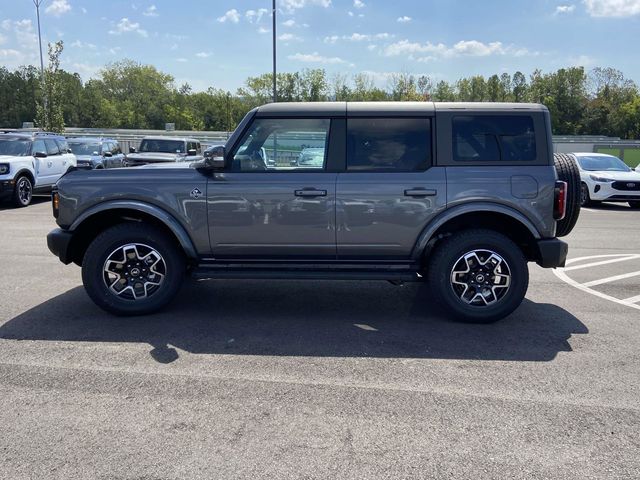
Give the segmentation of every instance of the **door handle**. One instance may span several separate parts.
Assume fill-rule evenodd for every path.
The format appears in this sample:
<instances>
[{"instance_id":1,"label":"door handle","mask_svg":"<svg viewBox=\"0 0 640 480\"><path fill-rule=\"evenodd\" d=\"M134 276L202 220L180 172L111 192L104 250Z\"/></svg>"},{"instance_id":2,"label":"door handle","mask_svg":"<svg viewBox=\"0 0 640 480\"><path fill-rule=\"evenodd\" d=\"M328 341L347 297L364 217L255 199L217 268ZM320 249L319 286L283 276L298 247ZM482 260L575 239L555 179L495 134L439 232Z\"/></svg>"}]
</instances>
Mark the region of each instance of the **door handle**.
<instances>
[{"instance_id":1,"label":"door handle","mask_svg":"<svg viewBox=\"0 0 640 480\"><path fill-rule=\"evenodd\" d=\"M300 197L308 197L327 196L327 191L325 190L311 189L303 189L301 190L295 190L295 196Z\"/></svg>"},{"instance_id":2,"label":"door handle","mask_svg":"<svg viewBox=\"0 0 640 480\"><path fill-rule=\"evenodd\" d=\"M404 195L406 196L415 197L437 196L437 191L433 189L415 188L413 189L409 189L404 191Z\"/></svg>"}]
</instances>

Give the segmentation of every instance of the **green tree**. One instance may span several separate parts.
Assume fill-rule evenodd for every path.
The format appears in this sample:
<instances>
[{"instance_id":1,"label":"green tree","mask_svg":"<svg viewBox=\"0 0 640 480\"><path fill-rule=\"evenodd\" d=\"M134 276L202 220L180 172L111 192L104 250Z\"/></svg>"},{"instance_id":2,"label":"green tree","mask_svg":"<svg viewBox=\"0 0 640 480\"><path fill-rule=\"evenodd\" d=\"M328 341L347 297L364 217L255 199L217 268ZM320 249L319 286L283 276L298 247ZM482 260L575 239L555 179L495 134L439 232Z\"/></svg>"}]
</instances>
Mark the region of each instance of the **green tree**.
<instances>
[{"instance_id":1,"label":"green tree","mask_svg":"<svg viewBox=\"0 0 640 480\"><path fill-rule=\"evenodd\" d=\"M48 57L49 61L42 80L42 85L41 94L38 99L36 110L36 122L39 127L46 131L57 132L64 132L63 95L61 81L61 75L59 67L60 63L60 59L64 46L62 41L58 41L53 44L48 43Z\"/></svg>"}]
</instances>

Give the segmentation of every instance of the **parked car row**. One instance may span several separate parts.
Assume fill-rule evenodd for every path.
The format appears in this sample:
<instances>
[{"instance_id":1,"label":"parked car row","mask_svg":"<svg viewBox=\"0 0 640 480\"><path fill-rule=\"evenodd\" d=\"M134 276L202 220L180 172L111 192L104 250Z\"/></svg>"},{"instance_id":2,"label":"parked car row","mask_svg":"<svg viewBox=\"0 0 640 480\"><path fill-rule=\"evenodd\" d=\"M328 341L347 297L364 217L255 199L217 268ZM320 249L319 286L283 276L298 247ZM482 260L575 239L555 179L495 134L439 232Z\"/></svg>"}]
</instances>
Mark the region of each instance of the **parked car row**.
<instances>
[{"instance_id":1,"label":"parked car row","mask_svg":"<svg viewBox=\"0 0 640 480\"><path fill-rule=\"evenodd\" d=\"M118 140L100 137L65 137L59 134L44 132L22 132L8 131L0 134L0 201L11 200L16 207L25 207L31 203L34 193L48 193L60 178L72 168L100 170L110 168L118 168L156 163L189 162L203 159L200 141L190 138L162 137L145 137L140 144L139 151L131 147L128 155L123 153Z\"/></svg>"}]
</instances>

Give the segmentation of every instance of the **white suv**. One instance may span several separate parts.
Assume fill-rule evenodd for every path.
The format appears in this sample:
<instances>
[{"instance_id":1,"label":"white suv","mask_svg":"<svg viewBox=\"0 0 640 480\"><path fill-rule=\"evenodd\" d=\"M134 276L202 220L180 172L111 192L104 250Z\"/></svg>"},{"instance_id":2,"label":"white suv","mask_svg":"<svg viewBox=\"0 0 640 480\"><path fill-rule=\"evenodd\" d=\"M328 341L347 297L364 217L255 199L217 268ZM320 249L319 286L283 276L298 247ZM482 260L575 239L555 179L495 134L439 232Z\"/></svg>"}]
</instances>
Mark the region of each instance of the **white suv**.
<instances>
[{"instance_id":1,"label":"white suv","mask_svg":"<svg viewBox=\"0 0 640 480\"><path fill-rule=\"evenodd\" d=\"M581 182L581 202L582 206L597 204L603 201L610 202L627 202L631 208L640 209L640 172L631 168L617 157L608 154L592 153L574 153L580 170Z\"/></svg>"},{"instance_id":2,"label":"white suv","mask_svg":"<svg viewBox=\"0 0 640 480\"><path fill-rule=\"evenodd\" d=\"M16 206L25 207L31 203L34 192L45 192L50 191L57 181L63 175L72 167L77 167L77 161L75 155L71 153L65 138L61 135L40 132L30 133L7 132L0 134L0 200L11 199Z\"/></svg>"}]
</instances>

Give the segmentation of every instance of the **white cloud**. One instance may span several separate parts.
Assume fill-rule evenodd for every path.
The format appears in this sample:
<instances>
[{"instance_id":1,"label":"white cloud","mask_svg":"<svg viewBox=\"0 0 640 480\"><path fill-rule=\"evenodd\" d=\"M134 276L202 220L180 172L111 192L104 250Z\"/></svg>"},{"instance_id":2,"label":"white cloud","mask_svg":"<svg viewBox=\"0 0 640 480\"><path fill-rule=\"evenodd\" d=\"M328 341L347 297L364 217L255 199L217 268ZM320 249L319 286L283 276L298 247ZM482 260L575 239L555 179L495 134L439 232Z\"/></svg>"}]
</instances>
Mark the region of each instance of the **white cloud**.
<instances>
[{"instance_id":1,"label":"white cloud","mask_svg":"<svg viewBox=\"0 0 640 480\"><path fill-rule=\"evenodd\" d=\"M366 34L354 33L350 35L345 35L341 36L335 35L329 36L324 38L324 43L335 44L339 40L343 40L355 42L370 41L377 39L380 40L387 40L395 36L386 32L382 33L374 34Z\"/></svg>"},{"instance_id":2,"label":"white cloud","mask_svg":"<svg viewBox=\"0 0 640 480\"><path fill-rule=\"evenodd\" d=\"M83 7L81 7L81 11L84 15L85 14L87 13L87 9Z\"/></svg>"},{"instance_id":3,"label":"white cloud","mask_svg":"<svg viewBox=\"0 0 640 480\"><path fill-rule=\"evenodd\" d=\"M271 32L271 30L264 27L259 27L258 29L258 33L262 34L266 34Z\"/></svg>"},{"instance_id":4,"label":"white cloud","mask_svg":"<svg viewBox=\"0 0 640 480\"><path fill-rule=\"evenodd\" d=\"M107 31L110 35L120 35L124 33L134 32L143 37L147 37L148 35L147 31L141 28L139 23L130 21L128 18L124 17L116 24L115 29Z\"/></svg>"},{"instance_id":5,"label":"white cloud","mask_svg":"<svg viewBox=\"0 0 640 480\"><path fill-rule=\"evenodd\" d=\"M143 13L143 15L149 17L156 17L159 15L157 11L157 7L154 5L150 5Z\"/></svg>"},{"instance_id":6,"label":"white cloud","mask_svg":"<svg viewBox=\"0 0 640 480\"><path fill-rule=\"evenodd\" d=\"M412 19L411 17L407 16L403 16L398 18L397 17L397 22L400 23L407 23L411 21Z\"/></svg>"},{"instance_id":7,"label":"white cloud","mask_svg":"<svg viewBox=\"0 0 640 480\"><path fill-rule=\"evenodd\" d=\"M189 61L186 58L182 57L180 58L176 58L175 60L176 62L185 63Z\"/></svg>"},{"instance_id":8,"label":"white cloud","mask_svg":"<svg viewBox=\"0 0 640 480\"><path fill-rule=\"evenodd\" d=\"M555 13L556 15L567 14L571 13L575 11L575 5L560 5L556 7Z\"/></svg>"},{"instance_id":9,"label":"white cloud","mask_svg":"<svg viewBox=\"0 0 640 480\"><path fill-rule=\"evenodd\" d=\"M295 26L295 20L291 19L289 19L282 23L282 25L287 27L291 27Z\"/></svg>"},{"instance_id":10,"label":"white cloud","mask_svg":"<svg viewBox=\"0 0 640 480\"><path fill-rule=\"evenodd\" d=\"M19 56L23 55L19 51L12 49L0 49L0 58L4 59L21 57Z\"/></svg>"},{"instance_id":11,"label":"white cloud","mask_svg":"<svg viewBox=\"0 0 640 480\"><path fill-rule=\"evenodd\" d=\"M296 10L304 8L308 6L319 6L325 8L331 7L332 1L330 0L280 0L279 6L284 12L288 13L292 13Z\"/></svg>"},{"instance_id":12,"label":"white cloud","mask_svg":"<svg viewBox=\"0 0 640 480\"><path fill-rule=\"evenodd\" d=\"M573 57L569 59L569 62L571 66L581 66L587 68L591 66L595 65L596 61L595 59L587 55L581 55L577 57Z\"/></svg>"},{"instance_id":13,"label":"white cloud","mask_svg":"<svg viewBox=\"0 0 640 480\"><path fill-rule=\"evenodd\" d=\"M245 14L246 19L251 23L259 23L264 15L268 13L268 10L264 8L261 8L257 10L247 10Z\"/></svg>"},{"instance_id":14,"label":"white cloud","mask_svg":"<svg viewBox=\"0 0 640 480\"><path fill-rule=\"evenodd\" d=\"M53 0L52 2L45 10L46 14L51 14L55 16L59 16L71 10L71 5L65 0Z\"/></svg>"},{"instance_id":15,"label":"white cloud","mask_svg":"<svg viewBox=\"0 0 640 480\"><path fill-rule=\"evenodd\" d=\"M0 35L0 45L4 44L5 42L6 44L7 37L5 35L1 34Z\"/></svg>"},{"instance_id":16,"label":"white cloud","mask_svg":"<svg viewBox=\"0 0 640 480\"><path fill-rule=\"evenodd\" d=\"M303 40L299 37L293 34L289 33L285 33L278 36L278 40L285 41L300 41Z\"/></svg>"},{"instance_id":17,"label":"white cloud","mask_svg":"<svg viewBox=\"0 0 640 480\"><path fill-rule=\"evenodd\" d=\"M69 45L72 47L85 49L84 48L92 49L90 50L94 50L98 47L94 44L90 43L86 43L79 40L76 40Z\"/></svg>"},{"instance_id":18,"label":"white cloud","mask_svg":"<svg viewBox=\"0 0 640 480\"><path fill-rule=\"evenodd\" d=\"M353 0L353 4L354 8L360 9L365 7L365 3L361 0Z\"/></svg>"},{"instance_id":19,"label":"white cloud","mask_svg":"<svg viewBox=\"0 0 640 480\"><path fill-rule=\"evenodd\" d=\"M201 58L207 58L211 56L211 53L209 52L199 52L195 54L196 57Z\"/></svg>"},{"instance_id":20,"label":"white cloud","mask_svg":"<svg viewBox=\"0 0 640 480\"><path fill-rule=\"evenodd\" d=\"M583 0L583 1L589 14L594 17L626 17L640 14L640 0Z\"/></svg>"},{"instance_id":21,"label":"white cloud","mask_svg":"<svg viewBox=\"0 0 640 480\"><path fill-rule=\"evenodd\" d=\"M229 22L234 23L238 23L240 19L240 15L238 11L236 9L232 9L228 11L222 16L217 18L217 21L221 23Z\"/></svg>"},{"instance_id":22,"label":"white cloud","mask_svg":"<svg viewBox=\"0 0 640 480\"><path fill-rule=\"evenodd\" d=\"M353 17L354 15L355 14L351 11L346 12L348 13L348 16Z\"/></svg>"},{"instance_id":23,"label":"white cloud","mask_svg":"<svg viewBox=\"0 0 640 480\"><path fill-rule=\"evenodd\" d=\"M342 64L346 63L344 60L338 57L326 57L314 52L315 53L307 54L297 53L294 55L287 56L291 60L309 63L334 64Z\"/></svg>"},{"instance_id":24,"label":"white cloud","mask_svg":"<svg viewBox=\"0 0 640 480\"><path fill-rule=\"evenodd\" d=\"M407 55L411 60L415 59L415 55L425 54L428 56L423 56L417 59L423 62L435 60L437 58L449 58L465 56L483 57L493 55L510 55L518 57L528 55L537 55L537 52L530 52L524 48L517 48L511 45L505 45L501 42L496 42L484 43L476 40L464 41L460 41L452 46L448 46L442 43L435 44L428 42L423 44L406 40L402 40L386 47L384 52L386 56L396 56Z\"/></svg>"},{"instance_id":25,"label":"white cloud","mask_svg":"<svg viewBox=\"0 0 640 480\"><path fill-rule=\"evenodd\" d=\"M83 79L92 78L97 76L99 71L100 71L101 67L84 63L72 63L73 71L79 73Z\"/></svg>"}]
</instances>

